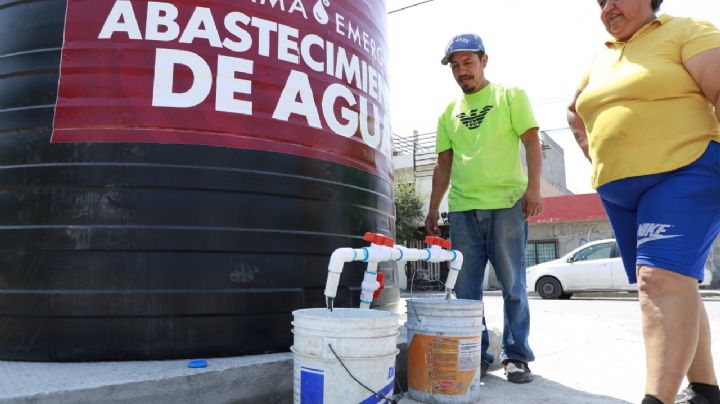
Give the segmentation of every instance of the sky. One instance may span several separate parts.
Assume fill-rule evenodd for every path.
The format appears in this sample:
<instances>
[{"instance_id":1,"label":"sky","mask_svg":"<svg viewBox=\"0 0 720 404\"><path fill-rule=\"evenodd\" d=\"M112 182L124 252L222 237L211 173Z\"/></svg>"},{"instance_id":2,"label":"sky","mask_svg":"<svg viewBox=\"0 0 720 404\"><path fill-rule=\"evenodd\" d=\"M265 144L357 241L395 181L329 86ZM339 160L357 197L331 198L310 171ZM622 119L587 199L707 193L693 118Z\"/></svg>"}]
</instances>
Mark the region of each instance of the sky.
<instances>
[{"instance_id":1,"label":"sky","mask_svg":"<svg viewBox=\"0 0 720 404\"><path fill-rule=\"evenodd\" d=\"M410 136L414 129L421 133L435 132L437 118L451 100L459 95L460 91L448 67L440 64L446 44L452 36L464 32L474 32L482 37L489 59L485 74L489 81L514 85L525 89L533 105L541 130L549 130L548 135L564 149L567 188L576 194L594 192L590 185L590 164L582 155L569 130L551 131L567 127L565 112L584 70L589 66L593 56L609 37L599 18L600 12L596 0L431 0L433 1L387 15L387 22L391 124L393 133L400 136ZM690 16L705 19L720 27L720 0L665 0L659 12L675 16ZM387 11L394 11L423 0L386 0Z\"/></svg>"}]
</instances>

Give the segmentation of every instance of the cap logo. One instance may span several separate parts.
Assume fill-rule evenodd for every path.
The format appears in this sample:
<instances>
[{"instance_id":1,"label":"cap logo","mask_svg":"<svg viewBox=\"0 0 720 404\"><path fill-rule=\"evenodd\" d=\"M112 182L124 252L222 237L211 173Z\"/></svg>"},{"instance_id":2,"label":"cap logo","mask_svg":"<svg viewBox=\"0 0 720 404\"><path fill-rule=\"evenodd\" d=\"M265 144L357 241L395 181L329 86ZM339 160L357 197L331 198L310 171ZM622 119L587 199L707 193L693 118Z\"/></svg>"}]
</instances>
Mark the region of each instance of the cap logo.
<instances>
[{"instance_id":1,"label":"cap logo","mask_svg":"<svg viewBox=\"0 0 720 404\"><path fill-rule=\"evenodd\" d=\"M445 55L440 62L445 65L449 62L450 54L461 51L480 52L484 52L484 47L482 41L479 36L472 34L462 34L456 36L450 40L445 51Z\"/></svg>"}]
</instances>

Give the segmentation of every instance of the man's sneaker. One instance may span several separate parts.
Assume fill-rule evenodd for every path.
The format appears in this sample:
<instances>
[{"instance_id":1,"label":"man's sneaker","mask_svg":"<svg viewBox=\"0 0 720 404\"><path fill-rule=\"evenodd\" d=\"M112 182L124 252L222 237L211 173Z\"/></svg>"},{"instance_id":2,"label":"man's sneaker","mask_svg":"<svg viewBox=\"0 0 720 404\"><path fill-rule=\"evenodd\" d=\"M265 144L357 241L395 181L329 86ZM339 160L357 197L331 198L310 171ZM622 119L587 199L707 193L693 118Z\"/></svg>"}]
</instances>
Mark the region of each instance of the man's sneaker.
<instances>
[{"instance_id":1,"label":"man's sneaker","mask_svg":"<svg viewBox=\"0 0 720 404\"><path fill-rule=\"evenodd\" d=\"M531 372L526 363L518 360L511 359L503 361L506 377L509 382L518 383L525 383L533 381L533 376Z\"/></svg>"},{"instance_id":2,"label":"man's sneaker","mask_svg":"<svg viewBox=\"0 0 720 404\"><path fill-rule=\"evenodd\" d=\"M704 396L696 392L689 385L677 395L674 401L674 404L711 404L711 402Z\"/></svg>"},{"instance_id":3,"label":"man's sneaker","mask_svg":"<svg viewBox=\"0 0 720 404\"><path fill-rule=\"evenodd\" d=\"M480 372L481 378L482 378L486 376L489 368L489 364L484 361L481 361L481 374Z\"/></svg>"}]
</instances>

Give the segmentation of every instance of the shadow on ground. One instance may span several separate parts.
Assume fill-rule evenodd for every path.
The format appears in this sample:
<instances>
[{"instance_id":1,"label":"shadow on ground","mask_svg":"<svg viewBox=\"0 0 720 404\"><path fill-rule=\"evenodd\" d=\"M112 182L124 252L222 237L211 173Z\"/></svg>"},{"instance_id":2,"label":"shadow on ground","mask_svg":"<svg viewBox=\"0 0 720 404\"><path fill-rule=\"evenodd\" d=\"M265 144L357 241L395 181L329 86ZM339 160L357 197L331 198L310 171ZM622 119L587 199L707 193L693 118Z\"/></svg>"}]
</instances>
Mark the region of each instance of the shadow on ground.
<instances>
[{"instance_id":1,"label":"shadow on ground","mask_svg":"<svg viewBox=\"0 0 720 404\"><path fill-rule=\"evenodd\" d=\"M523 384L514 384L506 381L502 369L491 373L482 379L481 402L494 403L506 403L543 404L552 403L595 404L630 403L627 401L608 396L589 393L566 386L536 374L534 379L531 383Z\"/></svg>"}]
</instances>

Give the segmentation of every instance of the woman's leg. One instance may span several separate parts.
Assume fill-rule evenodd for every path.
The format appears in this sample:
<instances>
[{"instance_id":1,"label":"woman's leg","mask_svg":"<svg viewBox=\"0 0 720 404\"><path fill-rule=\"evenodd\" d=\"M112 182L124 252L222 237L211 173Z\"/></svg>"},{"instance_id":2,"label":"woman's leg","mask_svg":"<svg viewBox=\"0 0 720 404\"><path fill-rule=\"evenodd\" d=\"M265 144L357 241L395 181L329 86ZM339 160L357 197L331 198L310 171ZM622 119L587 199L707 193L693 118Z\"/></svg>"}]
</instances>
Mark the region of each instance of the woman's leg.
<instances>
[{"instance_id":1,"label":"woman's leg","mask_svg":"<svg viewBox=\"0 0 720 404\"><path fill-rule=\"evenodd\" d=\"M699 333L697 347L690 367L687 373L687 377L689 382L701 383L713 385L718 385L715 372L711 350L711 337L708 318L704 305L700 299L699 306L700 306L699 321Z\"/></svg>"},{"instance_id":2,"label":"woman's leg","mask_svg":"<svg viewBox=\"0 0 720 404\"><path fill-rule=\"evenodd\" d=\"M643 330L645 338L647 371L646 392L667 403L673 402L683 378L689 373L712 383L715 379L709 345L709 329L698 289L698 281L703 279L703 270L710 248L720 229L720 162L714 153L716 145L712 144L699 160L687 166L670 173L659 183L645 191L638 204L637 267L639 296L643 318Z\"/></svg>"},{"instance_id":3,"label":"woman's leg","mask_svg":"<svg viewBox=\"0 0 720 404\"><path fill-rule=\"evenodd\" d=\"M665 403L672 403L698 349L699 333L701 326L701 306L696 279L659 268L647 266L639 266L637 271L639 298L642 313L643 333L645 341L647 370L646 393L654 396Z\"/></svg>"}]
</instances>

